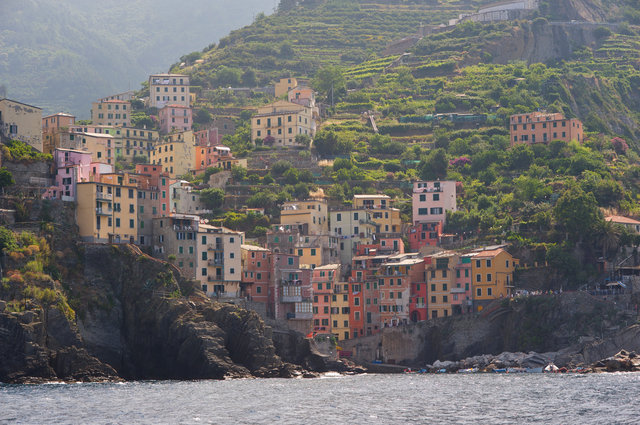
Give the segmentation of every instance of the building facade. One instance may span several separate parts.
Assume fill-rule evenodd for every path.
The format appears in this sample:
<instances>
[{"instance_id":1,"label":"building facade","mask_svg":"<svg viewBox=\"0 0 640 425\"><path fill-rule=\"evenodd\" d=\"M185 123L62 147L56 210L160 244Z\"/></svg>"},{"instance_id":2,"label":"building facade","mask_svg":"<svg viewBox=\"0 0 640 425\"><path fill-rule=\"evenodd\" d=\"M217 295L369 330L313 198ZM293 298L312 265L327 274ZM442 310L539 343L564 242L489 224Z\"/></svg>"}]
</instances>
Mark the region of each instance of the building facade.
<instances>
[{"instance_id":1,"label":"building facade","mask_svg":"<svg viewBox=\"0 0 640 425\"><path fill-rule=\"evenodd\" d=\"M540 143L548 143L554 140L562 140L568 142L575 140L581 143L583 142L583 125L581 121L577 119L567 119L560 113L554 113L532 112L534 113L511 115L509 123L511 146L523 143L531 144Z\"/></svg>"}]
</instances>

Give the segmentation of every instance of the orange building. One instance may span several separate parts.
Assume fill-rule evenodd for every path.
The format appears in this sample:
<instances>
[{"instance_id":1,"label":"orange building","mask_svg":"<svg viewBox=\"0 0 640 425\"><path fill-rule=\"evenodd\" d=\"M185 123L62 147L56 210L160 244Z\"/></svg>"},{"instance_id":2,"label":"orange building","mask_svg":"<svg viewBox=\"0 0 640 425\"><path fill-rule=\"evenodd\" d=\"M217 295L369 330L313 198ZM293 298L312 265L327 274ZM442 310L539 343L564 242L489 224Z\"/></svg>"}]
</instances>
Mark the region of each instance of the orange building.
<instances>
[{"instance_id":1,"label":"orange building","mask_svg":"<svg viewBox=\"0 0 640 425\"><path fill-rule=\"evenodd\" d=\"M583 141L583 125L581 121L577 119L566 119L561 113L554 113L532 112L534 113L511 115L509 124L511 145L523 143L531 144L538 143L547 143L553 140L562 140L568 142L572 140Z\"/></svg>"}]
</instances>

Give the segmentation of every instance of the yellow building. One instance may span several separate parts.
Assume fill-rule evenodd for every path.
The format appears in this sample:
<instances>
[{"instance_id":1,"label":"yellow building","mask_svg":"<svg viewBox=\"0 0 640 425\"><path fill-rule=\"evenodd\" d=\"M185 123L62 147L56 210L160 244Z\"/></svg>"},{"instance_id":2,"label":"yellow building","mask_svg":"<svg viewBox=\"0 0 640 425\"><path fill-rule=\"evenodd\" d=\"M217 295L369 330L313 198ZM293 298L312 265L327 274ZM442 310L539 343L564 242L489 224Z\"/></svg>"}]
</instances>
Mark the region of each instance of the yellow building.
<instances>
[{"instance_id":1,"label":"yellow building","mask_svg":"<svg viewBox=\"0 0 640 425\"><path fill-rule=\"evenodd\" d=\"M138 198L138 191L135 183L128 183L125 175L113 174L101 175L99 182L77 182L77 206L76 215L80 236L83 241L91 242L136 243L138 234L137 204Z\"/></svg>"},{"instance_id":2,"label":"yellow building","mask_svg":"<svg viewBox=\"0 0 640 425\"><path fill-rule=\"evenodd\" d=\"M353 196L353 209L365 209L372 210L372 221L376 223L376 233L398 233L402 232L402 222L399 209L390 207L390 197L386 195L381 194L363 195L359 194Z\"/></svg>"},{"instance_id":3,"label":"yellow building","mask_svg":"<svg viewBox=\"0 0 640 425\"><path fill-rule=\"evenodd\" d=\"M471 258L472 268L472 283L474 307L477 311L482 310L486 304L495 299L509 297L512 293L514 287L513 276L515 268L519 261L501 247L491 247L475 251Z\"/></svg>"},{"instance_id":4,"label":"yellow building","mask_svg":"<svg viewBox=\"0 0 640 425\"><path fill-rule=\"evenodd\" d=\"M200 281L202 289L207 295L219 298L235 298L240 296L242 272L242 257L241 246L244 242L244 233L235 231L222 227L217 227L205 224L199 224L196 239L196 279Z\"/></svg>"},{"instance_id":5,"label":"yellow building","mask_svg":"<svg viewBox=\"0 0 640 425\"><path fill-rule=\"evenodd\" d=\"M257 114L252 117L251 126L251 136L253 141L259 139L263 141L269 137L272 138L273 146L282 147L297 146L295 138L298 135L308 135L312 140L315 135L316 129L316 123L313 117L312 109L306 106L293 103L286 101L278 101L257 109Z\"/></svg>"},{"instance_id":6,"label":"yellow building","mask_svg":"<svg viewBox=\"0 0 640 425\"><path fill-rule=\"evenodd\" d=\"M151 163L163 166L163 171L168 172L171 178L186 174L196 168L196 153L195 138L192 131L186 131L169 135L159 142L151 152Z\"/></svg>"},{"instance_id":7,"label":"yellow building","mask_svg":"<svg viewBox=\"0 0 640 425\"><path fill-rule=\"evenodd\" d=\"M284 78L280 79L280 81L275 83L275 97L278 98L288 94L287 93L298 85L297 78L287 77L289 78Z\"/></svg>"},{"instance_id":8,"label":"yellow building","mask_svg":"<svg viewBox=\"0 0 640 425\"><path fill-rule=\"evenodd\" d=\"M106 100L108 101L93 102L91 112L92 125L100 125L124 127L129 127L131 124L131 104L129 101L117 100Z\"/></svg>"},{"instance_id":9,"label":"yellow building","mask_svg":"<svg viewBox=\"0 0 640 425\"><path fill-rule=\"evenodd\" d=\"M70 133L61 135L61 144L66 148L76 149L91 152L92 156L92 162L100 162L110 164L115 164L115 140L112 135L104 133L96 133L85 132L81 133ZM68 141L64 141L68 138Z\"/></svg>"},{"instance_id":10,"label":"yellow building","mask_svg":"<svg viewBox=\"0 0 640 425\"><path fill-rule=\"evenodd\" d=\"M427 318L437 318L452 316L451 290L456 287L456 267L458 263L459 255L451 251L442 251L426 258L425 271L427 286Z\"/></svg>"},{"instance_id":11,"label":"yellow building","mask_svg":"<svg viewBox=\"0 0 640 425\"><path fill-rule=\"evenodd\" d=\"M0 100L0 134L9 139L19 140L31 146L41 152L43 151L42 130L42 112L41 108L4 98Z\"/></svg>"},{"instance_id":12,"label":"yellow building","mask_svg":"<svg viewBox=\"0 0 640 425\"><path fill-rule=\"evenodd\" d=\"M349 323L350 310L349 307L349 297L348 282L339 282L334 287L334 294L331 295L331 315L330 319L331 323L331 332L336 336L338 340L344 340L349 339L350 330Z\"/></svg>"},{"instance_id":13,"label":"yellow building","mask_svg":"<svg viewBox=\"0 0 640 425\"><path fill-rule=\"evenodd\" d=\"M127 162L132 162L134 156L143 156L150 160L151 154L159 140L159 131L153 130L130 128L122 128L119 133L119 137L114 141L116 150L115 152L116 158L124 158Z\"/></svg>"},{"instance_id":14,"label":"yellow building","mask_svg":"<svg viewBox=\"0 0 640 425\"><path fill-rule=\"evenodd\" d=\"M327 202L321 199L312 200L285 202L281 209L281 225L299 228L301 234L311 235L328 234L328 213Z\"/></svg>"}]
</instances>

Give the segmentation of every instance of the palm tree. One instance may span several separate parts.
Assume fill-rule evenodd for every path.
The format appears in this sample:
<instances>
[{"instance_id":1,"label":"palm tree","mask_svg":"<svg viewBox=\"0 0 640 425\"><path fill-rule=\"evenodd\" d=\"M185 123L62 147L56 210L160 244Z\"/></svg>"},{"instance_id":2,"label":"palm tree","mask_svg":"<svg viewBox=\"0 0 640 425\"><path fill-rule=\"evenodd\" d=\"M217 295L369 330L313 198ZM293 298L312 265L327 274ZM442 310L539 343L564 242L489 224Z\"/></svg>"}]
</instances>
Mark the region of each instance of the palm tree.
<instances>
[{"instance_id":1,"label":"palm tree","mask_svg":"<svg viewBox=\"0 0 640 425\"><path fill-rule=\"evenodd\" d=\"M599 224L596 234L600 239L600 243L602 250L602 256L606 259L610 250L614 248L613 254L617 253L619 245L620 237L622 233L623 229L618 225L611 221L605 220Z\"/></svg>"}]
</instances>

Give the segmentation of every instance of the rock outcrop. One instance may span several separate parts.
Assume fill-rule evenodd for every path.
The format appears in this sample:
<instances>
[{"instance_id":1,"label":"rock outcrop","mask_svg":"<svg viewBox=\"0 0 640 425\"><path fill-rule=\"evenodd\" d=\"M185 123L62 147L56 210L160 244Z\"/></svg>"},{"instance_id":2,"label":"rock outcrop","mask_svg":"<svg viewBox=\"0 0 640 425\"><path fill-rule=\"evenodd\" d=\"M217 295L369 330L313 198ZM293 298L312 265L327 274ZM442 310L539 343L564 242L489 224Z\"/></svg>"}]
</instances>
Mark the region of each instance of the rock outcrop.
<instances>
[{"instance_id":1,"label":"rock outcrop","mask_svg":"<svg viewBox=\"0 0 640 425\"><path fill-rule=\"evenodd\" d=\"M85 245L83 254L81 280L70 285L69 295L77 309L77 324L70 321L56 309L49 309L45 315L41 308L22 312L6 312L4 301L0 307L0 382L40 382L50 380L85 381L131 379L222 379L232 377L277 377L312 376L305 369L282 360L277 354L271 336L271 331L256 313L234 306L214 302L181 277L177 269L171 265L142 254L137 248L129 246ZM305 355L298 358L305 364Z\"/></svg>"}]
</instances>

